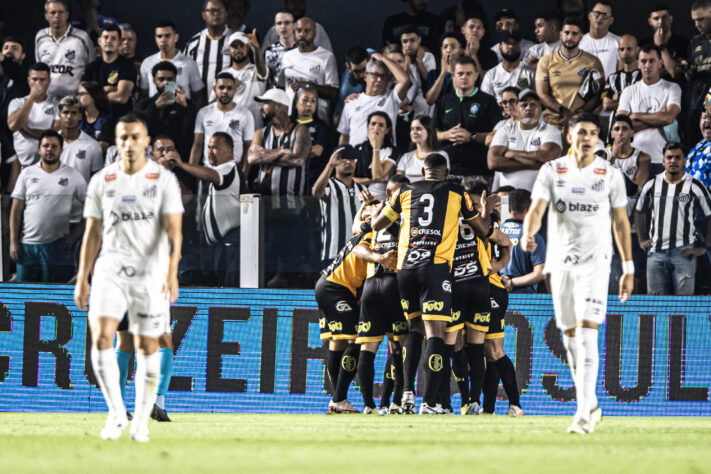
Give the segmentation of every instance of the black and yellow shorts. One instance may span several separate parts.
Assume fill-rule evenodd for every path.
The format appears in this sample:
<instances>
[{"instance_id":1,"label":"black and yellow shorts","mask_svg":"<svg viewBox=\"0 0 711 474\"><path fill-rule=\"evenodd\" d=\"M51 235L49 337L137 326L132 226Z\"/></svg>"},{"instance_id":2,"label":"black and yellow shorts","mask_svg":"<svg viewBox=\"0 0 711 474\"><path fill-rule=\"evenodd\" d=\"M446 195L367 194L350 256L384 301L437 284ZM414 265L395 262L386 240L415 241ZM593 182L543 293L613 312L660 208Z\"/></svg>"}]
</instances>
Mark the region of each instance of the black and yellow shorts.
<instances>
[{"instance_id":1,"label":"black and yellow shorts","mask_svg":"<svg viewBox=\"0 0 711 474\"><path fill-rule=\"evenodd\" d=\"M453 325L448 325L447 332L452 332L462 329L465 325L471 329L485 333L489 330L491 306L490 301L490 285L487 278L479 278L455 283L452 298L452 313ZM457 322L456 326L454 323L455 319Z\"/></svg>"},{"instance_id":2,"label":"black and yellow shorts","mask_svg":"<svg viewBox=\"0 0 711 474\"><path fill-rule=\"evenodd\" d=\"M509 297L507 291L503 288L490 284L491 318L489 328L487 333L484 339L500 339L504 337L505 315L507 310Z\"/></svg>"},{"instance_id":3,"label":"black and yellow shorts","mask_svg":"<svg viewBox=\"0 0 711 474\"><path fill-rule=\"evenodd\" d=\"M320 340L331 339L335 340L352 339L356 338L356 327L358 322L359 310L358 300L349 289L343 286L329 281L322 276L318 281L315 288L315 297L321 313L319 320L320 334Z\"/></svg>"},{"instance_id":4,"label":"black and yellow shorts","mask_svg":"<svg viewBox=\"0 0 711 474\"><path fill-rule=\"evenodd\" d=\"M416 268L398 270L397 276L402 308L407 319L413 319L417 313L421 313L422 319L426 321L438 321L451 322L451 301L452 295L450 266L446 263L440 264L429 264Z\"/></svg>"},{"instance_id":5,"label":"black and yellow shorts","mask_svg":"<svg viewBox=\"0 0 711 474\"><path fill-rule=\"evenodd\" d=\"M402 310L397 278L396 274L392 273L373 277L365 280L361 299L360 319L357 328L357 336L356 343L375 342L380 342L385 335L396 341L401 339L408 333L408 326Z\"/></svg>"}]
</instances>

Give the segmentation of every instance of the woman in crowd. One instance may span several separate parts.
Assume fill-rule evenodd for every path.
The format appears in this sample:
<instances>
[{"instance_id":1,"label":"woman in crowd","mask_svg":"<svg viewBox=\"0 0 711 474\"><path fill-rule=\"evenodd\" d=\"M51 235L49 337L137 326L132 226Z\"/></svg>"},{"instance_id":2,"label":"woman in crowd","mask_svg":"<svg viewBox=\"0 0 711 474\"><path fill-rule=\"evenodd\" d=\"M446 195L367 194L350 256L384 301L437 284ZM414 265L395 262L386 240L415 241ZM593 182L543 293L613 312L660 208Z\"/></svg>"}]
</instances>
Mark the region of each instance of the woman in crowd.
<instances>
[{"instance_id":1,"label":"woman in crowd","mask_svg":"<svg viewBox=\"0 0 711 474\"><path fill-rule=\"evenodd\" d=\"M367 120L368 140L354 146L358 155L354 177L356 182L368 186L371 193L381 200L386 200L386 184L395 165L395 160L393 154L392 123L388 115L380 110L370 113Z\"/></svg>"},{"instance_id":2,"label":"woman in crowd","mask_svg":"<svg viewBox=\"0 0 711 474\"><path fill-rule=\"evenodd\" d=\"M106 152L107 148L114 143L114 131L115 121L113 116L109 111L109 103L103 88L99 83L91 81L85 81L80 83L77 94L80 103L82 108L82 118L79 125L81 130L88 134L99 142L104 152Z\"/></svg>"},{"instance_id":3,"label":"woman in crowd","mask_svg":"<svg viewBox=\"0 0 711 474\"><path fill-rule=\"evenodd\" d=\"M434 121L430 116L422 115L413 119L410 129L410 138L411 142L410 151L402 155L397 164L396 174L405 175L412 183L424 179L422 172L423 162L428 155L436 151L444 156L449 163L448 155L442 151L437 151L438 145L436 131Z\"/></svg>"},{"instance_id":4,"label":"woman in crowd","mask_svg":"<svg viewBox=\"0 0 711 474\"><path fill-rule=\"evenodd\" d=\"M316 113L318 105L318 93L314 86L307 84L296 91L292 105L292 120L307 127L309 131L312 145L311 152L308 162L308 184L307 189L311 188L324 168L328 160L328 154L324 152L328 146L328 127L326 123L319 118Z\"/></svg>"}]
</instances>

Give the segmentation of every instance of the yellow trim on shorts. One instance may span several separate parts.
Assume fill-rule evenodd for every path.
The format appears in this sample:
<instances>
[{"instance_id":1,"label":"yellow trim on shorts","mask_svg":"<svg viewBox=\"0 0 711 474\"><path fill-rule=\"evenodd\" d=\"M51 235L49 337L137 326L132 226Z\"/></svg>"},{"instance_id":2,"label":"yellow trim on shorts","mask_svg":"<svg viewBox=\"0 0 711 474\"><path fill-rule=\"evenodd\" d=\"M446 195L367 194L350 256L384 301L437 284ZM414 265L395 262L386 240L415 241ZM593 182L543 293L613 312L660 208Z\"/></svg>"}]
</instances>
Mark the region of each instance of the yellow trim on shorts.
<instances>
[{"instance_id":1,"label":"yellow trim on shorts","mask_svg":"<svg viewBox=\"0 0 711 474\"><path fill-rule=\"evenodd\" d=\"M454 326L448 327L445 330L446 333L450 333L459 331L463 329L464 327L464 323L460 323Z\"/></svg>"},{"instance_id":2,"label":"yellow trim on shorts","mask_svg":"<svg viewBox=\"0 0 711 474\"><path fill-rule=\"evenodd\" d=\"M320 336L320 340L326 340L331 339L332 335L331 331L326 333L321 333Z\"/></svg>"},{"instance_id":3,"label":"yellow trim on shorts","mask_svg":"<svg viewBox=\"0 0 711 474\"><path fill-rule=\"evenodd\" d=\"M451 315L438 315L424 314L420 317L422 317L423 321L437 321L448 322L446 323L452 322L452 318Z\"/></svg>"},{"instance_id":4,"label":"yellow trim on shorts","mask_svg":"<svg viewBox=\"0 0 711 474\"><path fill-rule=\"evenodd\" d=\"M406 320L411 320L421 316L422 315L421 311L417 311L419 312L408 313L404 313Z\"/></svg>"},{"instance_id":5,"label":"yellow trim on shorts","mask_svg":"<svg viewBox=\"0 0 711 474\"><path fill-rule=\"evenodd\" d=\"M386 336L392 341L398 342L402 340L407 338L408 334L402 334L394 335L396 334L386 332Z\"/></svg>"},{"instance_id":6,"label":"yellow trim on shorts","mask_svg":"<svg viewBox=\"0 0 711 474\"><path fill-rule=\"evenodd\" d=\"M356 338L355 343L357 344L361 344L371 342L382 342L383 338L383 336L368 336L360 337L360 336Z\"/></svg>"},{"instance_id":7,"label":"yellow trim on shorts","mask_svg":"<svg viewBox=\"0 0 711 474\"><path fill-rule=\"evenodd\" d=\"M339 334L335 335L332 335L331 338L333 340L341 340L354 339L356 338L356 334Z\"/></svg>"},{"instance_id":8,"label":"yellow trim on shorts","mask_svg":"<svg viewBox=\"0 0 711 474\"><path fill-rule=\"evenodd\" d=\"M496 333L486 334L485 336L485 340L499 339L503 339L504 337L504 333L502 332L498 332L500 333Z\"/></svg>"},{"instance_id":9,"label":"yellow trim on shorts","mask_svg":"<svg viewBox=\"0 0 711 474\"><path fill-rule=\"evenodd\" d=\"M482 332L485 333L489 330L489 326L487 326L477 325L472 323L466 322L467 327L468 327L476 331Z\"/></svg>"}]
</instances>

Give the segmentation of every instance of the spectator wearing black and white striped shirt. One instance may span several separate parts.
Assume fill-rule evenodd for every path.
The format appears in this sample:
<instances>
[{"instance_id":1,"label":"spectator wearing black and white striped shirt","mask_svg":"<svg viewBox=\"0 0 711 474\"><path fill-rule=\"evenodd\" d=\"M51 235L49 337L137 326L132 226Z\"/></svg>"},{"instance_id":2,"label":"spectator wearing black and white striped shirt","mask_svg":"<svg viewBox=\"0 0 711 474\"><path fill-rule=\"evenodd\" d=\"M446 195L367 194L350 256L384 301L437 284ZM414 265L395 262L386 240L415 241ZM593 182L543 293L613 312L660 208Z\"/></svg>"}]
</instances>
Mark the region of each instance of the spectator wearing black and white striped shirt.
<instances>
[{"instance_id":1,"label":"spectator wearing black and white striped shirt","mask_svg":"<svg viewBox=\"0 0 711 474\"><path fill-rule=\"evenodd\" d=\"M711 195L702 183L684 172L685 157L681 145L677 143L668 143L664 148L663 164L665 171L646 183L642 190L636 206L635 223L642 249L649 251L647 259L647 288L649 294L693 295L694 291L696 268L696 258L706 253L704 246L696 246L696 229L694 219L697 214L706 217L706 233L703 244L707 245L711 240ZM651 214L651 224L648 229L646 218Z\"/></svg>"},{"instance_id":2,"label":"spectator wearing black and white striped shirt","mask_svg":"<svg viewBox=\"0 0 711 474\"><path fill-rule=\"evenodd\" d=\"M232 33L227 24L227 9L221 0L208 0L203 3L202 17L205 22L206 28L193 36L185 46L184 53L195 61L208 94L212 91L217 74L230 65L230 57L226 42Z\"/></svg>"},{"instance_id":3,"label":"spectator wearing black and white striped shirt","mask_svg":"<svg viewBox=\"0 0 711 474\"><path fill-rule=\"evenodd\" d=\"M616 110L619 104L619 99L623 90L641 79L641 72L638 67L637 58L639 51L637 39L632 34L626 34L621 36L618 44L618 53L620 60L621 68L608 76L602 96L603 111L610 116L608 129L611 129Z\"/></svg>"},{"instance_id":4,"label":"spectator wearing black and white striped shirt","mask_svg":"<svg viewBox=\"0 0 711 474\"><path fill-rule=\"evenodd\" d=\"M326 265L335 258L337 253L353 235L351 229L354 218L362 202L359 194L368 187L357 183L353 178L355 172L356 158L354 154L342 156L343 148L339 148L331 156L326 166L316 181L312 189L313 196L320 199L322 238L322 246L321 261Z\"/></svg>"}]
</instances>

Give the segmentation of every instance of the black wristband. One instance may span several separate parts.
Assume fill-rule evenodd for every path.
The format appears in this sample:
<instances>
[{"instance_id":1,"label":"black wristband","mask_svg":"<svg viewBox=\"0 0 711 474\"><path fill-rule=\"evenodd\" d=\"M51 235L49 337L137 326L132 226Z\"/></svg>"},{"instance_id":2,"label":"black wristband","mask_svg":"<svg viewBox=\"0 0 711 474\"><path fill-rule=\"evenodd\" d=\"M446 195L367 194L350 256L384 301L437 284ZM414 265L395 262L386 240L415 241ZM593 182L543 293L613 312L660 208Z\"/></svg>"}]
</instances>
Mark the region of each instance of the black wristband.
<instances>
[{"instance_id":1,"label":"black wristband","mask_svg":"<svg viewBox=\"0 0 711 474\"><path fill-rule=\"evenodd\" d=\"M364 233L368 233L372 231L372 226L370 221L369 221L361 223L360 230Z\"/></svg>"}]
</instances>

